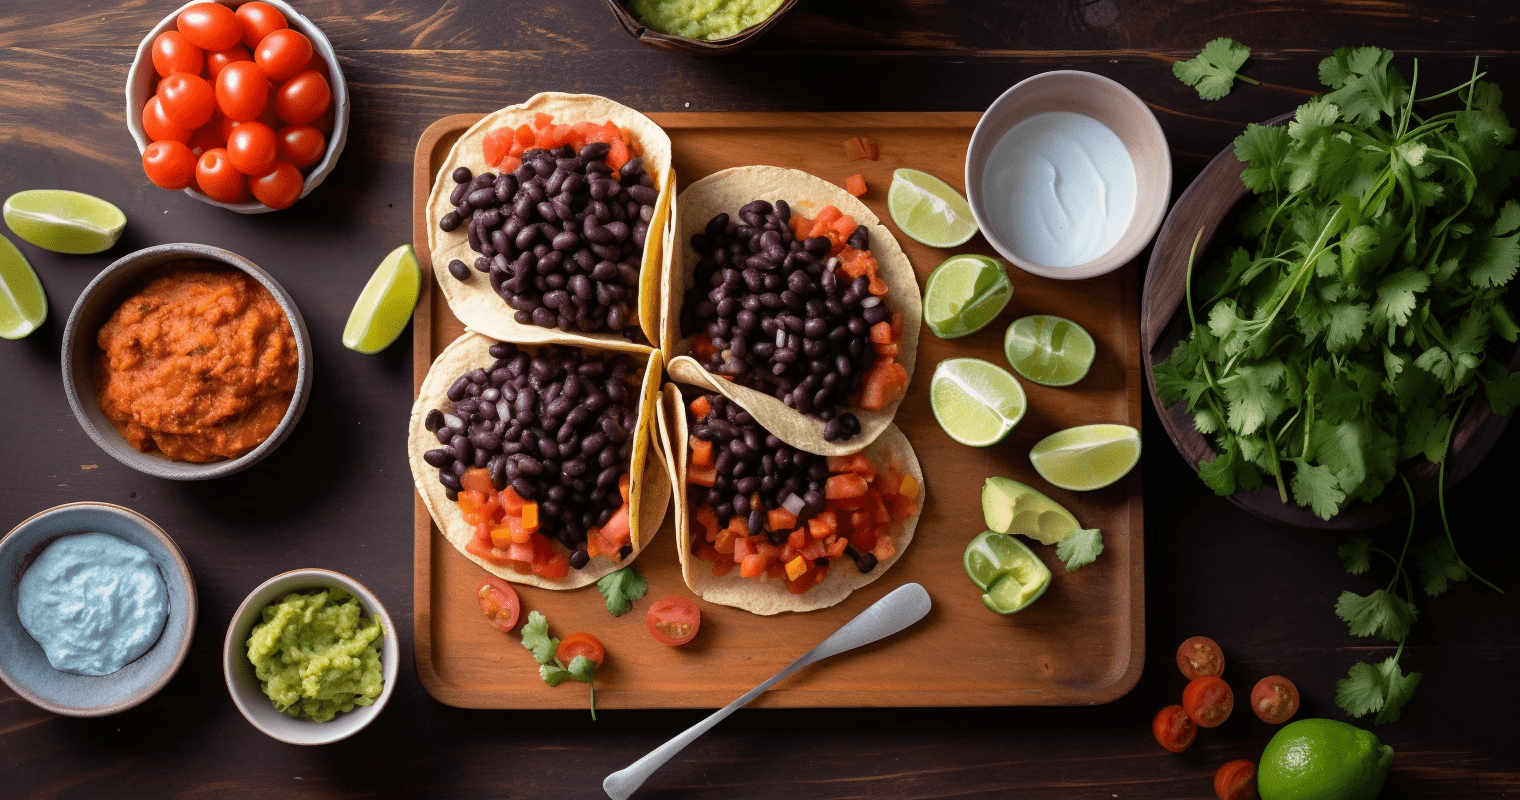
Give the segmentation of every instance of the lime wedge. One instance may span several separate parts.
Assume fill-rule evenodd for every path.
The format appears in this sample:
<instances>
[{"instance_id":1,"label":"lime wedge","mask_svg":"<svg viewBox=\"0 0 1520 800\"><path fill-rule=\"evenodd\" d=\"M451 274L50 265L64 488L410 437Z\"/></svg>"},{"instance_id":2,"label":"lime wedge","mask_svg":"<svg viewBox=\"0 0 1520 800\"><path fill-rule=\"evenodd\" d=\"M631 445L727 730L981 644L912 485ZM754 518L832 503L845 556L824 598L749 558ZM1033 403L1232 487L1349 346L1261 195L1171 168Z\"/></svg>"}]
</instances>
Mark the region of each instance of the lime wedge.
<instances>
[{"instance_id":1,"label":"lime wedge","mask_svg":"<svg viewBox=\"0 0 1520 800\"><path fill-rule=\"evenodd\" d=\"M109 249L119 238L126 223L125 215L113 204L88 194L59 189L39 189L19 192L10 196L4 203L3 216L6 223L21 238L41 248L67 254L93 254Z\"/></svg>"},{"instance_id":2,"label":"lime wedge","mask_svg":"<svg viewBox=\"0 0 1520 800\"><path fill-rule=\"evenodd\" d=\"M1083 378L1088 372L1094 360L1096 347L1091 335L1077 324L1061 317L1046 315L1032 315L1015 320L1005 333L1004 352L1010 363L1019 375L1041 385L1059 387L1072 385Z\"/></svg>"},{"instance_id":3,"label":"lime wedge","mask_svg":"<svg viewBox=\"0 0 1520 800\"><path fill-rule=\"evenodd\" d=\"M6 237L0 235L0 337L8 339L19 339L31 334L46 318L48 309L45 293L38 277L19 249Z\"/></svg>"},{"instance_id":4,"label":"lime wedge","mask_svg":"<svg viewBox=\"0 0 1520 800\"><path fill-rule=\"evenodd\" d=\"M1000 441L1021 419L1027 408L1025 393L1016 378L1001 368L987 361L971 358L954 358L940 363L933 374L930 387L931 408L941 427L956 441L973 446L987 446Z\"/></svg>"},{"instance_id":5,"label":"lime wedge","mask_svg":"<svg viewBox=\"0 0 1520 800\"><path fill-rule=\"evenodd\" d=\"M1023 609L1040 597L1049 586L1052 574L1048 567L1024 544L1011 536L986 530L974 538L966 549L963 558L963 567L974 585L983 590L982 601L991 610L1000 614L1010 614Z\"/></svg>"},{"instance_id":6,"label":"lime wedge","mask_svg":"<svg viewBox=\"0 0 1520 800\"><path fill-rule=\"evenodd\" d=\"M421 281L420 269L411 244L405 244L392 251L384 258L362 290L344 328L342 339L344 346L361 353L370 354L377 353L389 346L404 330L412 315L419 296Z\"/></svg>"},{"instance_id":7,"label":"lime wedge","mask_svg":"<svg viewBox=\"0 0 1520 800\"><path fill-rule=\"evenodd\" d=\"M1139 433L1134 427L1116 424L1095 424L1076 427L1057 432L1037 442L1031 450L1030 459L1035 469L1045 480L1058 487L1075 491L1093 490L1110 485L1128 473L1138 462L1141 447Z\"/></svg>"},{"instance_id":8,"label":"lime wedge","mask_svg":"<svg viewBox=\"0 0 1520 800\"><path fill-rule=\"evenodd\" d=\"M925 322L936 335L945 339L961 337L977 331L992 321L1005 307L1014 291L1004 264L998 260L979 255L957 255L948 259L935 268L926 282L923 307Z\"/></svg>"},{"instance_id":9,"label":"lime wedge","mask_svg":"<svg viewBox=\"0 0 1520 800\"><path fill-rule=\"evenodd\" d=\"M1082 526L1067 509L1028 485L1006 478L993 476L985 481L981 497L985 523L995 532L1023 535L1047 545L1058 543Z\"/></svg>"},{"instance_id":10,"label":"lime wedge","mask_svg":"<svg viewBox=\"0 0 1520 800\"><path fill-rule=\"evenodd\" d=\"M956 247L968 241L977 233L978 229L967 201L957 190L934 176L918 170L901 168L895 170L888 194L889 211L893 220L906 235L923 244L940 248Z\"/></svg>"}]
</instances>

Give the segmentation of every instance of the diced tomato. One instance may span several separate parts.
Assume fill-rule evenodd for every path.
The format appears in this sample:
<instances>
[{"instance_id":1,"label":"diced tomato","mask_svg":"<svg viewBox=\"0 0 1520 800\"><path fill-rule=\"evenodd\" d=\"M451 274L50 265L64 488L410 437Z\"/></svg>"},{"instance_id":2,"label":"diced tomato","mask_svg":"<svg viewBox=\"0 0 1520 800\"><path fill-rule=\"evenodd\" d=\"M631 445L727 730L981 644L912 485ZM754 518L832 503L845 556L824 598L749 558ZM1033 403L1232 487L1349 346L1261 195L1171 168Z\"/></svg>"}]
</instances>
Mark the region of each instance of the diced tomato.
<instances>
[{"instance_id":1,"label":"diced tomato","mask_svg":"<svg viewBox=\"0 0 1520 800\"><path fill-rule=\"evenodd\" d=\"M498 171L502 173L509 173L514 172L520 167L522 162L517 154L510 154L497 164Z\"/></svg>"},{"instance_id":2,"label":"diced tomato","mask_svg":"<svg viewBox=\"0 0 1520 800\"><path fill-rule=\"evenodd\" d=\"M484 546L488 547L492 544L491 529L487 523L479 523L474 526L473 538L472 540Z\"/></svg>"},{"instance_id":3,"label":"diced tomato","mask_svg":"<svg viewBox=\"0 0 1520 800\"><path fill-rule=\"evenodd\" d=\"M847 192L856 197L860 197L867 193L867 185L864 178L861 174L855 174L846 178L844 187Z\"/></svg>"},{"instance_id":4,"label":"diced tomato","mask_svg":"<svg viewBox=\"0 0 1520 800\"><path fill-rule=\"evenodd\" d=\"M770 530L779 532L788 530L796 526L797 519L794 513L783 507L766 511L766 525Z\"/></svg>"},{"instance_id":5,"label":"diced tomato","mask_svg":"<svg viewBox=\"0 0 1520 800\"><path fill-rule=\"evenodd\" d=\"M521 516L523 507L525 502L510 485L499 493L498 500L502 508L507 515L516 516Z\"/></svg>"},{"instance_id":6,"label":"diced tomato","mask_svg":"<svg viewBox=\"0 0 1520 800\"><path fill-rule=\"evenodd\" d=\"M726 528L716 533L712 543L714 548L718 553L730 556L734 554L736 547L736 543L743 538L732 530Z\"/></svg>"},{"instance_id":7,"label":"diced tomato","mask_svg":"<svg viewBox=\"0 0 1520 800\"><path fill-rule=\"evenodd\" d=\"M631 154L626 142L621 138L617 138L609 142L610 148L609 152L606 158L606 164L614 170L620 170L623 165L631 158Z\"/></svg>"},{"instance_id":8,"label":"diced tomato","mask_svg":"<svg viewBox=\"0 0 1520 800\"><path fill-rule=\"evenodd\" d=\"M492 547L477 540L473 539L466 543L466 552L476 556L490 564L500 567L512 567L513 561L506 550Z\"/></svg>"},{"instance_id":9,"label":"diced tomato","mask_svg":"<svg viewBox=\"0 0 1520 800\"><path fill-rule=\"evenodd\" d=\"M872 550L876 547L878 538L876 528L869 525L855 527L851 532L848 538L851 545L863 552Z\"/></svg>"},{"instance_id":10,"label":"diced tomato","mask_svg":"<svg viewBox=\"0 0 1520 800\"><path fill-rule=\"evenodd\" d=\"M787 546L794 550L801 550L808 541L809 537L805 528L797 528L788 535Z\"/></svg>"},{"instance_id":11,"label":"diced tomato","mask_svg":"<svg viewBox=\"0 0 1520 800\"><path fill-rule=\"evenodd\" d=\"M841 557L845 553L845 548L849 545L849 541L847 537L839 537L830 542L825 550L825 556L831 560Z\"/></svg>"},{"instance_id":12,"label":"diced tomato","mask_svg":"<svg viewBox=\"0 0 1520 800\"><path fill-rule=\"evenodd\" d=\"M804 545L798 549L798 554L810 561L825 557L826 552L823 543L810 537L805 537Z\"/></svg>"},{"instance_id":13,"label":"diced tomato","mask_svg":"<svg viewBox=\"0 0 1520 800\"><path fill-rule=\"evenodd\" d=\"M549 150L555 147L554 141L555 135L554 125L550 124L536 128L534 148Z\"/></svg>"},{"instance_id":14,"label":"diced tomato","mask_svg":"<svg viewBox=\"0 0 1520 800\"><path fill-rule=\"evenodd\" d=\"M885 534L884 530L879 532L878 540L875 546L871 550L872 554L876 556L878 562L885 561L891 558L896 552L896 547L890 537Z\"/></svg>"},{"instance_id":15,"label":"diced tomato","mask_svg":"<svg viewBox=\"0 0 1520 800\"><path fill-rule=\"evenodd\" d=\"M766 572L766 563L763 557L757 554L751 554L744 557L740 565L740 573L741 577L750 578L758 577Z\"/></svg>"},{"instance_id":16,"label":"diced tomato","mask_svg":"<svg viewBox=\"0 0 1520 800\"><path fill-rule=\"evenodd\" d=\"M904 394L908 385L909 377L905 368L890 357L884 356L878 359L866 376L860 397L860 407L869 410L881 410Z\"/></svg>"},{"instance_id":17,"label":"diced tomato","mask_svg":"<svg viewBox=\"0 0 1520 800\"><path fill-rule=\"evenodd\" d=\"M884 320L870 327L870 341L875 344L881 344L894 343L893 332L890 322Z\"/></svg>"},{"instance_id":18,"label":"diced tomato","mask_svg":"<svg viewBox=\"0 0 1520 800\"><path fill-rule=\"evenodd\" d=\"M699 420L704 420L711 412L711 404L707 396L703 395L692 401L689 407L694 417ZM711 339L708 339L709 345L711 344Z\"/></svg>"},{"instance_id":19,"label":"diced tomato","mask_svg":"<svg viewBox=\"0 0 1520 800\"><path fill-rule=\"evenodd\" d=\"M688 483L709 487L713 487L716 477L716 466L708 463L707 465L692 465L688 471Z\"/></svg>"},{"instance_id":20,"label":"diced tomato","mask_svg":"<svg viewBox=\"0 0 1520 800\"><path fill-rule=\"evenodd\" d=\"M719 352L710 336L704 334L696 337L693 343L694 352L697 357L704 360ZM704 419L706 414L698 416L698 419Z\"/></svg>"},{"instance_id":21,"label":"diced tomato","mask_svg":"<svg viewBox=\"0 0 1520 800\"><path fill-rule=\"evenodd\" d=\"M491 481L489 471L483 468L474 468L466 471L461 478L461 484L464 489L475 491L485 494L490 494L497 491Z\"/></svg>"},{"instance_id":22,"label":"diced tomato","mask_svg":"<svg viewBox=\"0 0 1520 800\"><path fill-rule=\"evenodd\" d=\"M533 126L536 130L543 129L553 124L553 119L550 114L539 112L534 115Z\"/></svg>"},{"instance_id":23,"label":"diced tomato","mask_svg":"<svg viewBox=\"0 0 1520 800\"><path fill-rule=\"evenodd\" d=\"M884 499L891 521L902 521L911 517L916 511L916 505L914 499L903 495L887 495Z\"/></svg>"},{"instance_id":24,"label":"diced tomato","mask_svg":"<svg viewBox=\"0 0 1520 800\"><path fill-rule=\"evenodd\" d=\"M516 141L519 146L524 149L532 146L537 139L532 126L525 123L517 128L515 132Z\"/></svg>"},{"instance_id":25,"label":"diced tomato","mask_svg":"<svg viewBox=\"0 0 1520 800\"><path fill-rule=\"evenodd\" d=\"M866 150L865 145L861 137L857 136L849 139L844 142L845 157L849 160L861 160L866 158Z\"/></svg>"},{"instance_id":26,"label":"diced tomato","mask_svg":"<svg viewBox=\"0 0 1520 800\"><path fill-rule=\"evenodd\" d=\"M601 528L601 533L604 540L607 544L615 543L619 549L624 545L631 543L630 504L624 503L608 520Z\"/></svg>"},{"instance_id":27,"label":"diced tomato","mask_svg":"<svg viewBox=\"0 0 1520 800\"><path fill-rule=\"evenodd\" d=\"M690 437L691 455L692 464L703 465L710 465L714 464L714 455L712 442L694 436Z\"/></svg>"},{"instance_id":28,"label":"diced tomato","mask_svg":"<svg viewBox=\"0 0 1520 800\"><path fill-rule=\"evenodd\" d=\"M563 552L555 552L544 562L535 562L532 568L533 574L550 579L562 579L568 575L569 567L569 562L567 554Z\"/></svg>"},{"instance_id":29,"label":"diced tomato","mask_svg":"<svg viewBox=\"0 0 1520 800\"><path fill-rule=\"evenodd\" d=\"M852 473L834 475L828 478L825 485L825 497L829 500L833 500L860 497L864 495L867 489L867 482L862 476Z\"/></svg>"},{"instance_id":30,"label":"diced tomato","mask_svg":"<svg viewBox=\"0 0 1520 800\"><path fill-rule=\"evenodd\" d=\"M808 521L808 527L810 536L816 539L822 539L836 532L837 528L836 514L832 511L826 510L813 515Z\"/></svg>"},{"instance_id":31,"label":"diced tomato","mask_svg":"<svg viewBox=\"0 0 1520 800\"><path fill-rule=\"evenodd\" d=\"M742 561L755 553L755 549L753 543L746 537L738 536L733 539L733 561L738 562Z\"/></svg>"},{"instance_id":32,"label":"diced tomato","mask_svg":"<svg viewBox=\"0 0 1520 800\"><path fill-rule=\"evenodd\" d=\"M715 563L720 563L726 561L731 561L720 551L714 548L712 544L707 542L697 542L693 549L693 556L699 559Z\"/></svg>"},{"instance_id":33,"label":"diced tomato","mask_svg":"<svg viewBox=\"0 0 1520 800\"><path fill-rule=\"evenodd\" d=\"M795 212L793 212L788 220L788 224L794 234L794 238L801 240L807 238L809 232L812 228L813 223L810 219Z\"/></svg>"},{"instance_id":34,"label":"diced tomato","mask_svg":"<svg viewBox=\"0 0 1520 800\"><path fill-rule=\"evenodd\" d=\"M489 132L482 141L482 151L486 164L494 167L509 154L510 146L515 140L515 131L510 128L501 128Z\"/></svg>"},{"instance_id":35,"label":"diced tomato","mask_svg":"<svg viewBox=\"0 0 1520 800\"><path fill-rule=\"evenodd\" d=\"M694 519L707 530L708 534L707 538L710 542L717 531L720 525L712 508L705 504L699 504L694 514Z\"/></svg>"}]
</instances>

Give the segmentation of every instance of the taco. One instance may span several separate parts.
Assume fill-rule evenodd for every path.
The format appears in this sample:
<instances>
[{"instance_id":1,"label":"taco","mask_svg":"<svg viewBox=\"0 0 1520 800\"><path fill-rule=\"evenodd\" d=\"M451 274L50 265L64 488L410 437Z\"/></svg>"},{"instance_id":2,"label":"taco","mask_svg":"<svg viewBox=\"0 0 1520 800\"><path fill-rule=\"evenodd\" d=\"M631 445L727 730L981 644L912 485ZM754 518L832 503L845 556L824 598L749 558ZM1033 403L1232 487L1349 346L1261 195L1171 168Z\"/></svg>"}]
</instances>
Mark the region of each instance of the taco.
<instances>
[{"instance_id":1,"label":"taco","mask_svg":"<svg viewBox=\"0 0 1520 800\"><path fill-rule=\"evenodd\" d=\"M922 509L923 475L907 438L892 424L865 450L846 456L827 457L792 448L759 425L754 416L722 394L690 392L686 403L676 385L667 383L659 403L661 444L676 490L676 530L683 577L693 592L707 601L763 614L821 609L839 603L856 589L878 579L900 558L912 539Z\"/></svg>"},{"instance_id":2,"label":"taco","mask_svg":"<svg viewBox=\"0 0 1520 800\"><path fill-rule=\"evenodd\" d=\"M594 95L539 93L524 103L490 113L463 133L438 171L429 199L428 242L433 269L451 310L470 329L500 339L521 342L574 341L593 345L609 341L634 341L650 346L658 340L659 278L665 257L663 238L673 185L670 139L658 126L637 111Z\"/></svg>"},{"instance_id":3,"label":"taco","mask_svg":"<svg viewBox=\"0 0 1520 800\"><path fill-rule=\"evenodd\" d=\"M917 282L907 256L873 212L843 189L804 171L756 165L725 170L695 182L680 195L677 237L682 246L680 263L669 271L663 294L666 317L680 322L665 333L670 373L676 380L703 385L736 401L786 444L823 455L843 455L861 450L885 430L905 394L914 365L922 313Z\"/></svg>"},{"instance_id":4,"label":"taco","mask_svg":"<svg viewBox=\"0 0 1520 800\"><path fill-rule=\"evenodd\" d=\"M424 380L409 420L408 455L414 482L439 531L463 554L502 579L565 590L582 586L632 561L661 527L671 488L665 466L648 455L661 368L659 353L625 343L617 350L503 343L469 331L439 354Z\"/></svg>"}]
</instances>

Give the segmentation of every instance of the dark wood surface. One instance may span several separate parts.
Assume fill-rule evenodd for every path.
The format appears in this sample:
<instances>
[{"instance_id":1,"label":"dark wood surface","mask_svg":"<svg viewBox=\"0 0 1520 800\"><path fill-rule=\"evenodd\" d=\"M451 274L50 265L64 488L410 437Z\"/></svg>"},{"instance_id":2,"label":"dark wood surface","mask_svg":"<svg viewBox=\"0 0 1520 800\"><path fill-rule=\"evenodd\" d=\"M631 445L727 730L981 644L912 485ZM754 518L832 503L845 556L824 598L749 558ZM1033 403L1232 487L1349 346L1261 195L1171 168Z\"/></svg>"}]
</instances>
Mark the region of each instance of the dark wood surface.
<instances>
[{"instance_id":1,"label":"dark wood surface","mask_svg":"<svg viewBox=\"0 0 1520 800\"><path fill-rule=\"evenodd\" d=\"M1174 151L1176 194L1245 124L1287 112L1314 90L1317 63L1333 46L1377 44L1421 59L1421 81L1466 75L1476 53L1513 99L1520 91L1517 12L1512 1L1371 3L1114 0L1051 3L810 0L746 52L709 60L643 49L624 33L600 0L555 4L322 0L299 4L333 39L353 94L353 130L340 165L318 191L287 212L245 218L149 186L124 125L123 83L138 38L176 3L2 2L0 6L0 194L44 186L84 190L114 201L130 218L122 243L100 256L63 257L20 243L49 292L50 320L28 339L0 344L0 531L42 508L78 499L119 502L163 525L187 553L201 593L200 621L189 661L161 695L129 712L95 721L53 717L0 689L0 797L600 797L600 780L701 718L701 711L609 712L594 724L581 712L465 711L441 705L424 692L411 665L411 630L402 628L403 680L390 706L372 726L346 742L312 750L283 745L259 734L237 714L223 686L218 657L227 619L244 595L267 576L298 566L334 567L361 580L383 598L396 620L412 619L412 491L402 450L411 383L407 347L361 357L338 344L351 301L381 256L410 235L410 161L418 134L444 114L493 109L545 88L599 92L644 110L979 110L1015 81L1051 68L1083 68L1121 80L1153 106ZM1378 582L1344 574L1334 553L1340 535L1271 525L1214 496L1191 474L1150 409L1145 420L1146 670L1130 695L1103 707L1035 709L763 710L740 712L686 750L645 786L644 798L951 798L1208 798L1214 768L1232 758L1255 758L1271 732L1241 711L1180 757L1163 753L1148 735L1150 717L1182 688L1170 655L1183 637L1203 632L1224 644L1237 693L1271 672L1291 676L1305 695L1304 715L1342 716L1333 703L1334 682L1356 661L1390 655L1391 647L1350 636L1331 610L1340 590L1370 591ZM295 434L269 459L245 473L200 485L150 479L112 461L85 437L64 402L58 359L63 323L79 291L104 265L137 248L177 240L226 246L273 272L299 302L316 343L314 396ZM1469 582L1422 605L1403 663L1426 674L1402 721L1374 728L1398 753L1384 798L1514 797L1520 790L1520 760L1513 747L1520 652L1520 566L1510 502L1520 435L1512 427L1487 461L1446 499L1465 557L1511 591L1503 597ZM1207 103L1171 77L1169 65L1223 34L1254 47L1247 73L1264 83ZM955 653L933 653L953 680ZM1402 522L1378 531L1396 547ZM1425 507L1417 524L1428 531L1436 513Z\"/></svg>"}]
</instances>

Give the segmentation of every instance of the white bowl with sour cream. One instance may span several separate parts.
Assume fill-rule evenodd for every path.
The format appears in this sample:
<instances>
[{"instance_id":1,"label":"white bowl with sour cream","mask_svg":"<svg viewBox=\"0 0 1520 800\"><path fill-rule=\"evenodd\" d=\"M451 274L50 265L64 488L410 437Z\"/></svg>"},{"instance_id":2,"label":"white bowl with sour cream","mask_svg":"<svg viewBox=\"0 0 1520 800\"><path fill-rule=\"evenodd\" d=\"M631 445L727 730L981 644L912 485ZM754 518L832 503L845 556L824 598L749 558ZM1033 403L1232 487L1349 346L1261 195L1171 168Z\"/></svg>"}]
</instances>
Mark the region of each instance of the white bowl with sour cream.
<instances>
[{"instance_id":1,"label":"white bowl with sour cream","mask_svg":"<svg viewBox=\"0 0 1520 800\"><path fill-rule=\"evenodd\" d=\"M1144 102L1118 82L1093 73L1065 70L1037 74L1011 87L989 107L976 126L967 151L965 181L968 201L980 230L997 251L1026 272L1057 279L1080 279L1105 274L1129 262L1150 242L1162 222L1170 197L1172 172L1169 148L1159 123Z\"/></svg>"}]
</instances>

